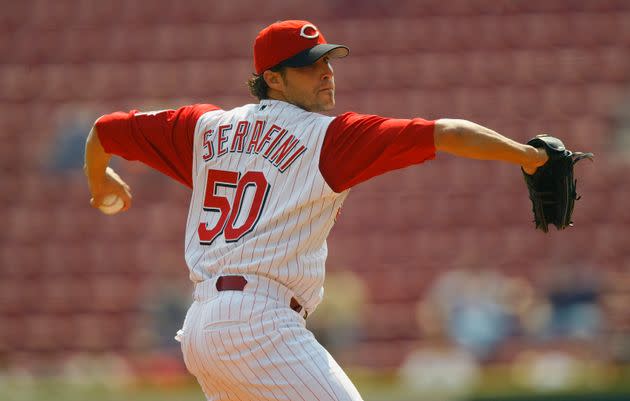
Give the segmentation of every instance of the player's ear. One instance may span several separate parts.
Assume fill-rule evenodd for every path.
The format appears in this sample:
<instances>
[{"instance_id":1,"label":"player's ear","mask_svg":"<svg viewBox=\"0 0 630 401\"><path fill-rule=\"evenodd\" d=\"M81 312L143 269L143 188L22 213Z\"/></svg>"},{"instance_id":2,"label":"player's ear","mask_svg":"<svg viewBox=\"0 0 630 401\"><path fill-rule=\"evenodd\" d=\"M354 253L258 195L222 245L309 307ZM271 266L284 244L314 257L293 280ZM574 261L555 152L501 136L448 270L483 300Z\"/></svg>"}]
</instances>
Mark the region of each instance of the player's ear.
<instances>
[{"instance_id":1,"label":"player's ear","mask_svg":"<svg viewBox=\"0 0 630 401\"><path fill-rule=\"evenodd\" d=\"M284 82L281 73L269 70L263 71L263 78L267 84L269 88L279 91L282 91L284 87Z\"/></svg>"}]
</instances>

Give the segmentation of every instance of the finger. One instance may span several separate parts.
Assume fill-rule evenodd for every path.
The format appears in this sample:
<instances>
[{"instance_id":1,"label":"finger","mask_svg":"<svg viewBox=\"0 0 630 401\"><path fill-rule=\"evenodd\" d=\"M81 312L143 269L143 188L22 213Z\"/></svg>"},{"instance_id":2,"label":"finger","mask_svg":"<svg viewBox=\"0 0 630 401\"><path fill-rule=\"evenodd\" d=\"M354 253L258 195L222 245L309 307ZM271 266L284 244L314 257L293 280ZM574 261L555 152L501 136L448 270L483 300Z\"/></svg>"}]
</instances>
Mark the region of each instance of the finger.
<instances>
[{"instance_id":1,"label":"finger","mask_svg":"<svg viewBox=\"0 0 630 401\"><path fill-rule=\"evenodd\" d=\"M125 202L123 208L122 207L121 211L124 212L130 209L131 207L131 202Z\"/></svg>"},{"instance_id":2,"label":"finger","mask_svg":"<svg viewBox=\"0 0 630 401\"><path fill-rule=\"evenodd\" d=\"M132 199L131 194L127 192L125 188L121 187L120 187L116 194L123 202L123 207L120 211L125 211L129 209L130 208L132 203Z\"/></svg>"},{"instance_id":3,"label":"finger","mask_svg":"<svg viewBox=\"0 0 630 401\"><path fill-rule=\"evenodd\" d=\"M101 195L93 195L91 199L90 200L90 205L95 208L99 208L102 204L103 198L105 198Z\"/></svg>"},{"instance_id":4,"label":"finger","mask_svg":"<svg viewBox=\"0 0 630 401\"><path fill-rule=\"evenodd\" d=\"M109 178L119 182L120 183L122 183L122 180L120 176L110 167L109 166L106 170L106 176L110 177Z\"/></svg>"},{"instance_id":5,"label":"finger","mask_svg":"<svg viewBox=\"0 0 630 401\"><path fill-rule=\"evenodd\" d=\"M126 211L130 209L132 204L132 201L130 197L122 197L124 205L121 211Z\"/></svg>"},{"instance_id":6,"label":"finger","mask_svg":"<svg viewBox=\"0 0 630 401\"><path fill-rule=\"evenodd\" d=\"M131 199L133 197L131 191L130 187L129 186L125 184L123 187L124 189L124 191L127 197Z\"/></svg>"}]
</instances>

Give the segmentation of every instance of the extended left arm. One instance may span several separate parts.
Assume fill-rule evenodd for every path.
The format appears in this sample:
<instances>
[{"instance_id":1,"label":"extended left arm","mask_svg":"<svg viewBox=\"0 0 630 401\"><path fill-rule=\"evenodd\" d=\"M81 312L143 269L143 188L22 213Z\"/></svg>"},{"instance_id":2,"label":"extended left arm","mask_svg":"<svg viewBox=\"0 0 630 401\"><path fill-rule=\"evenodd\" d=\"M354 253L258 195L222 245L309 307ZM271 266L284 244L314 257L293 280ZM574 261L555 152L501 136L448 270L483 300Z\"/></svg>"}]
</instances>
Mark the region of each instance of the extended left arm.
<instances>
[{"instance_id":1,"label":"extended left arm","mask_svg":"<svg viewBox=\"0 0 630 401\"><path fill-rule=\"evenodd\" d=\"M498 160L520 165L526 173L531 174L548 160L546 150L537 148L517 142L481 125L466 120L454 119L440 119L435 122L434 137L435 146L437 150L468 158L487 160Z\"/></svg>"}]
</instances>

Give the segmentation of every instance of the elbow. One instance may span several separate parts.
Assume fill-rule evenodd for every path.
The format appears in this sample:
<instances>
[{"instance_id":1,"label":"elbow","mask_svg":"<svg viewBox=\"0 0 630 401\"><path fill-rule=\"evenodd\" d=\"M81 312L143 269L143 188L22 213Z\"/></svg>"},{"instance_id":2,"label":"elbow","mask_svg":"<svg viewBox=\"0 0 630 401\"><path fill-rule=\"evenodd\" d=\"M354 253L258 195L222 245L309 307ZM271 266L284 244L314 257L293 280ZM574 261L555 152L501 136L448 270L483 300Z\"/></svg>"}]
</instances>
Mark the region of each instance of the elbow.
<instances>
[{"instance_id":1,"label":"elbow","mask_svg":"<svg viewBox=\"0 0 630 401\"><path fill-rule=\"evenodd\" d=\"M434 143L437 150L447 150L454 141L463 133L470 129L474 123L461 119L442 118L435 121L434 136Z\"/></svg>"},{"instance_id":2,"label":"elbow","mask_svg":"<svg viewBox=\"0 0 630 401\"><path fill-rule=\"evenodd\" d=\"M92 127L92 131L96 131L97 127L102 126L103 122L102 124L103 117L107 116L106 115L102 115L104 116L101 116L95 120Z\"/></svg>"},{"instance_id":3,"label":"elbow","mask_svg":"<svg viewBox=\"0 0 630 401\"><path fill-rule=\"evenodd\" d=\"M87 143L100 142L100 139L98 135L96 124L94 124L88 134L86 141Z\"/></svg>"}]
</instances>

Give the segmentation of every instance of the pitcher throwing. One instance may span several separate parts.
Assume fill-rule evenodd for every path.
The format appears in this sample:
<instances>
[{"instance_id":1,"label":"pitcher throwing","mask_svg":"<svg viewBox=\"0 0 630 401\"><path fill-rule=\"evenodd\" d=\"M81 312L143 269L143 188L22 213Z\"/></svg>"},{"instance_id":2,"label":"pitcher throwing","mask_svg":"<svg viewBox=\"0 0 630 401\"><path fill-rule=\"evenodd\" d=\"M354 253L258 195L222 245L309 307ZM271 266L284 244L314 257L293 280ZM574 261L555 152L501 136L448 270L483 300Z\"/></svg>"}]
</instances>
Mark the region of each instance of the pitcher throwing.
<instances>
[{"instance_id":1,"label":"pitcher throwing","mask_svg":"<svg viewBox=\"0 0 630 401\"><path fill-rule=\"evenodd\" d=\"M130 188L108 165L111 155L140 161L193 189L185 235L185 256L195 288L194 299L178 336L187 368L198 380L208 400L361 400L360 394L336 362L306 327L306 317L314 312L323 295L326 238L351 187L383 173L434 159L437 150L465 157L511 162L531 174L548 159L544 150L514 141L470 121L450 119L395 119L349 112L332 117L320 114L335 107L335 82L331 61L348 56L348 47L327 43L321 31L311 22L291 20L275 23L263 29L254 41L254 74L249 83L250 92L260 101L227 111L211 104L196 104L174 110L118 112L102 116L95 123L86 143L85 169L94 207L99 207L107 195L116 195L124 200L123 212L131 206Z\"/></svg>"}]
</instances>

